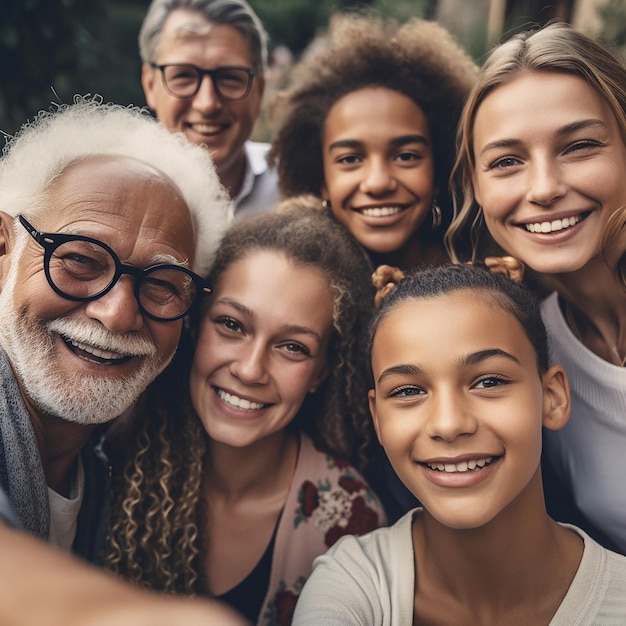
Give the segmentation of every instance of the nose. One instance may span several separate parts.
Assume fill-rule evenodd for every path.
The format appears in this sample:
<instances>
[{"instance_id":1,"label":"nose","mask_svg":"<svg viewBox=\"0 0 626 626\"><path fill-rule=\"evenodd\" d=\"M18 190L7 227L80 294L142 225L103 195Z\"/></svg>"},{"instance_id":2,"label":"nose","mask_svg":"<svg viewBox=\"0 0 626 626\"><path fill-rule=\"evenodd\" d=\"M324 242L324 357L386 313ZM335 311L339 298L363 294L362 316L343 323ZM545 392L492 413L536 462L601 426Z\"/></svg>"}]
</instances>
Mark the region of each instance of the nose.
<instances>
[{"instance_id":1,"label":"nose","mask_svg":"<svg viewBox=\"0 0 626 626\"><path fill-rule=\"evenodd\" d=\"M461 436L475 434L478 423L468 403L454 397L452 393L441 391L433 393L429 403L425 432L430 438L451 442Z\"/></svg>"},{"instance_id":2,"label":"nose","mask_svg":"<svg viewBox=\"0 0 626 626\"><path fill-rule=\"evenodd\" d=\"M535 204L542 206L548 206L565 194L566 190L566 186L562 178L560 170L557 164L553 163L551 159L544 159L531 165L529 169L528 180L528 184L526 197L529 202Z\"/></svg>"},{"instance_id":3,"label":"nose","mask_svg":"<svg viewBox=\"0 0 626 626\"><path fill-rule=\"evenodd\" d=\"M143 327L144 321L135 296L133 278L124 275L113 287L110 291L98 298L87 303L86 312L88 316L99 321L111 332L125 332L135 330L139 330Z\"/></svg>"},{"instance_id":4,"label":"nose","mask_svg":"<svg viewBox=\"0 0 626 626\"><path fill-rule=\"evenodd\" d=\"M193 98L193 107L204 114L209 115L222 109L222 102L215 88L215 87L210 75L204 75L203 77L198 91Z\"/></svg>"},{"instance_id":5,"label":"nose","mask_svg":"<svg viewBox=\"0 0 626 626\"><path fill-rule=\"evenodd\" d=\"M385 159L379 158L369 160L366 166L360 187L361 191L369 195L380 196L395 190L397 183L389 165Z\"/></svg>"},{"instance_id":6,"label":"nose","mask_svg":"<svg viewBox=\"0 0 626 626\"><path fill-rule=\"evenodd\" d=\"M232 374L244 384L249 385L259 385L266 384L269 379L269 375L266 360L266 351L261 341L243 342L237 352L233 354L233 358L230 369Z\"/></svg>"}]
</instances>

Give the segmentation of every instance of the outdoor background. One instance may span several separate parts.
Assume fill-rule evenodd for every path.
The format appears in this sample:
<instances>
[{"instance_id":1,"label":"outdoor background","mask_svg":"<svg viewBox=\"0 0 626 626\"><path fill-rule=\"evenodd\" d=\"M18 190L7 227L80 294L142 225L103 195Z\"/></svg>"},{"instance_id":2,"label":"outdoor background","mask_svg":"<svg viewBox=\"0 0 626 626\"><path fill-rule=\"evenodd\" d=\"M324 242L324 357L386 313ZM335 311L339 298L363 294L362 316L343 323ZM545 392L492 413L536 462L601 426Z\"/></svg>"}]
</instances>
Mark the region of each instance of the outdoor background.
<instances>
[{"instance_id":1,"label":"outdoor background","mask_svg":"<svg viewBox=\"0 0 626 626\"><path fill-rule=\"evenodd\" d=\"M6 135L14 134L21 124L52 104L71 102L75 94L100 94L105 101L126 104L146 105L140 86L140 63L137 46L137 33L150 0L0 0L0 131ZM547 2L531 0L249 0L269 32L274 62L270 76L269 95L288 80L290 63L297 60L327 25L331 14L342 11L372 9L402 21L413 15L436 19L455 33L461 42L479 63L496 39L502 38L531 23L544 22L555 17L570 20L578 6L576 0L554 0ZM626 41L626 0L592 0L594 8L586 10L583 27L588 24L595 37L619 50ZM271 125L264 114L254 132L257 139L271 138Z\"/></svg>"}]
</instances>

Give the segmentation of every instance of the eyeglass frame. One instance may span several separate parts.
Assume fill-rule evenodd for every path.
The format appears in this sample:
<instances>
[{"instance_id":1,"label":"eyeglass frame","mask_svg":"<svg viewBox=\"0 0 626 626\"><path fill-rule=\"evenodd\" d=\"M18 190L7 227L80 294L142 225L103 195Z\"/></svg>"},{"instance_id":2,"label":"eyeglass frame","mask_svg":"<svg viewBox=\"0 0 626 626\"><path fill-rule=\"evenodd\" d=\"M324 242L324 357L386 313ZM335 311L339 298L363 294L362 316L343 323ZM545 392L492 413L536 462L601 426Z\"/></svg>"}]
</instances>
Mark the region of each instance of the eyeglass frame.
<instances>
[{"instance_id":1,"label":"eyeglass frame","mask_svg":"<svg viewBox=\"0 0 626 626\"><path fill-rule=\"evenodd\" d=\"M149 66L160 71L163 85L167 92L172 96L176 98L185 100L194 97L200 89L205 75L209 76L216 94L222 99L231 102L237 102L247 98L251 90L254 78L257 72L256 69L242 66L222 66L212 69L203 69L193 64L183 63L157 64L153 62L149 62ZM198 73L198 79L195 90L191 94L184 96L178 95L171 91L165 77L165 70L169 67L179 67L190 68L194 70ZM243 95L237 98L233 98L223 95L217 83L216 76L218 73L227 70L239 70L248 73L248 83L245 91Z\"/></svg>"},{"instance_id":2,"label":"eyeglass frame","mask_svg":"<svg viewBox=\"0 0 626 626\"><path fill-rule=\"evenodd\" d=\"M213 291L212 285L199 275L184 266L175 264L154 264L144 269L122 263L113 249L105 243L99 240L88 236L63 233L51 233L39 231L21 214L17 218L29 234L44 250L43 262L45 275L48 283L55 293L67 300L79 302L88 302L98 299L110 291L119 281L122 276L126 274L133 277L133 291L140 312L146 317L155 321L162 322L174 321L185 317L197 304L202 296L209 294ZM115 264L115 271L108 285L95 294L88 296L73 296L61 290L53 281L50 271L50 260L55 250L60 246L71 241L82 241L100 246L110 255ZM172 269L183 272L192 279L196 287L196 292L192 301L187 309L176 316L163 318L155 315L146 310L140 299L140 289L144 277L158 270L167 270Z\"/></svg>"}]
</instances>

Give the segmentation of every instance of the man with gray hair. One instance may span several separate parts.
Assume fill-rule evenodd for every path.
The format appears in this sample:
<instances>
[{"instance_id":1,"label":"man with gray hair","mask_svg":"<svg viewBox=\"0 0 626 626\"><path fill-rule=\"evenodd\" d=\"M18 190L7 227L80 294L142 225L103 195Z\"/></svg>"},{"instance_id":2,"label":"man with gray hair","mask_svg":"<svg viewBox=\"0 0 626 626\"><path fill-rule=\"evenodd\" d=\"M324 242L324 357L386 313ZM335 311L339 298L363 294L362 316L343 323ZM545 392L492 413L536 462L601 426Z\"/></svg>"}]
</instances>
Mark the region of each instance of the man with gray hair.
<instances>
[{"instance_id":1,"label":"man with gray hair","mask_svg":"<svg viewBox=\"0 0 626 626\"><path fill-rule=\"evenodd\" d=\"M174 135L140 110L102 104L96 99L79 99L76 103L39 116L10 140L0 161L0 481L0 623L127 624L243 624L242 619L220 605L163 598L138 590L71 557L70 551L98 563L107 525L108 465L96 443L98 426L111 421L128 409L144 389L171 361L180 337L183 316L212 288L197 272L205 274L222 233L232 216L232 208L205 151ZM62 549L46 546L40 538Z\"/></svg>"},{"instance_id":2,"label":"man with gray hair","mask_svg":"<svg viewBox=\"0 0 626 626\"><path fill-rule=\"evenodd\" d=\"M267 165L268 144L248 141L260 111L265 85L265 71L267 63L267 37L259 18L245 0L152 0L138 37L142 63L142 84L148 105L167 128L184 133L191 142L206 148L213 158L220 180L235 203L237 217L245 214L269 210L278 200L277 173Z\"/></svg>"}]
</instances>

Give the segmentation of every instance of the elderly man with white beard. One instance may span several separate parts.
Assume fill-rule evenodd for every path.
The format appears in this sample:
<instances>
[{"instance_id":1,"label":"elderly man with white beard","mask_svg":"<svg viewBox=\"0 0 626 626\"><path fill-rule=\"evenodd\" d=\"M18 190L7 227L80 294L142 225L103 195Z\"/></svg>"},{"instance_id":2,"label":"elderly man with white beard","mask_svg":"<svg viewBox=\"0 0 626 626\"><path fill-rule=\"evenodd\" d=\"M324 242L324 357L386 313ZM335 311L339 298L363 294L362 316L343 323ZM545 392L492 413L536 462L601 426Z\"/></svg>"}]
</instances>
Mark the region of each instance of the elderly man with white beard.
<instances>
[{"instance_id":1,"label":"elderly man with white beard","mask_svg":"<svg viewBox=\"0 0 626 626\"><path fill-rule=\"evenodd\" d=\"M204 278L220 236L232 217L232 208L206 152L169 132L139 110L100 104L97 99L81 99L76 103L39 116L9 141L0 164L0 515L2 549L0 614L2 624L18 598L22 600L18 622L27 625L32 609L21 594L21 582L41 581L36 597L50 623L71 623L54 615L65 595L46 606L45 600L69 572L73 607L90 598L134 598L135 590L27 537L9 524L98 563L106 528L108 465L97 444L98 425L110 422L128 409L146 387L171 361L179 340L184 316L210 289ZM50 578L46 572L57 562L65 565ZM33 561L43 566L17 571Z\"/></svg>"}]
</instances>

